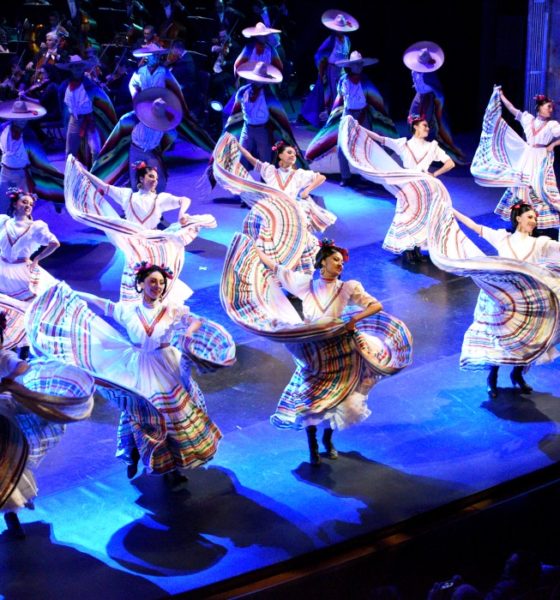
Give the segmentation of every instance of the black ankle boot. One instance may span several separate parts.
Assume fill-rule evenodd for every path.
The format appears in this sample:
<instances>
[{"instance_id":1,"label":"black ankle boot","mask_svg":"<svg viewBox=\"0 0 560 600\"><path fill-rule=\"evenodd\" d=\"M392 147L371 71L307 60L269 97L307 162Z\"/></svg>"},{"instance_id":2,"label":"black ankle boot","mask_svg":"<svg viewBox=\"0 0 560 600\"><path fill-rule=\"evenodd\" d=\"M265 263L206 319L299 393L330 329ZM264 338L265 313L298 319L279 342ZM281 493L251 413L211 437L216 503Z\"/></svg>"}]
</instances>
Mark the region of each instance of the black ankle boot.
<instances>
[{"instance_id":1,"label":"black ankle boot","mask_svg":"<svg viewBox=\"0 0 560 600\"><path fill-rule=\"evenodd\" d=\"M138 471L138 465L140 458L139 451L135 445L131 453L131 463L127 465L127 475L128 479L134 478Z\"/></svg>"},{"instance_id":2,"label":"black ankle boot","mask_svg":"<svg viewBox=\"0 0 560 600\"><path fill-rule=\"evenodd\" d=\"M408 263L415 264L418 262L415 251L413 250L406 250L404 254L405 258L405 259Z\"/></svg>"},{"instance_id":3,"label":"black ankle boot","mask_svg":"<svg viewBox=\"0 0 560 600\"><path fill-rule=\"evenodd\" d=\"M319 453L318 443L316 438L317 428L316 426L309 426L305 428L306 430L307 438L308 442L310 459L310 464L313 466L318 466L321 461Z\"/></svg>"},{"instance_id":4,"label":"black ankle boot","mask_svg":"<svg viewBox=\"0 0 560 600\"><path fill-rule=\"evenodd\" d=\"M426 255L422 254L421 249L420 247L416 246L415 246L413 251L417 261L422 262L427 262L428 258Z\"/></svg>"},{"instance_id":5,"label":"black ankle boot","mask_svg":"<svg viewBox=\"0 0 560 600\"><path fill-rule=\"evenodd\" d=\"M190 480L184 475L182 475L179 471L175 470L165 474L164 478L172 492L186 490L186 486Z\"/></svg>"},{"instance_id":6,"label":"black ankle boot","mask_svg":"<svg viewBox=\"0 0 560 600\"><path fill-rule=\"evenodd\" d=\"M328 458L333 460L338 458L338 453L332 442L333 428L325 428L322 437L322 442L324 446L327 453Z\"/></svg>"},{"instance_id":7,"label":"black ankle boot","mask_svg":"<svg viewBox=\"0 0 560 600\"><path fill-rule=\"evenodd\" d=\"M512 369L510 376L511 382L514 387L520 387L521 393L528 394L532 392L533 388L526 383L523 376L523 366L517 366Z\"/></svg>"},{"instance_id":8,"label":"black ankle boot","mask_svg":"<svg viewBox=\"0 0 560 600\"><path fill-rule=\"evenodd\" d=\"M17 539L25 539L26 536L18 517L15 512L10 511L4 514L4 519L7 526L8 531L11 537Z\"/></svg>"},{"instance_id":9,"label":"black ankle boot","mask_svg":"<svg viewBox=\"0 0 560 600\"><path fill-rule=\"evenodd\" d=\"M491 398L495 398L498 396L497 383L498 376L498 372L499 366L491 366L487 379L487 390L488 394Z\"/></svg>"}]
</instances>

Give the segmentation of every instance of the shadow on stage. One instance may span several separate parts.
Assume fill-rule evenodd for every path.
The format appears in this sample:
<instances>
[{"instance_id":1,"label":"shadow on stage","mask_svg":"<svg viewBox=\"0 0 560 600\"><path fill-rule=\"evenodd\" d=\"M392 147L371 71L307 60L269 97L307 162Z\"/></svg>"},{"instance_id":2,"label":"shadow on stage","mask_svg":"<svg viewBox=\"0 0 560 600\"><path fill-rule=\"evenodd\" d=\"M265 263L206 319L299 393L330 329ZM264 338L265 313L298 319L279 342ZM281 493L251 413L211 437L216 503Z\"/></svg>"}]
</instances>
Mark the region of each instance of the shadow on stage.
<instances>
[{"instance_id":1,"label":"shadow on stage","mask_svg":"<svg viewBox=\"0 0 560 600\"><path fill-rule=\"evenodd\" d=\"M208 569L223 559L228 551L226 546L212 542L209 538L228 539L236 549L255 547L252 552L258 552L258 546L278 546L288 554L313 550L312 540L291 522L286 508L257 492L241 486L232 471L220 467L193 472L189 478L188 489L169 491L160 477L142 477L133 483L141 494L136 503L146 510L142 518L115 532L107 547L108 555L124 567L134 572L151 575L164 576L192 574ZM248 564L252 559L247 555Z\"/></svg>"},{"instance_id":2,"label":"shadow on stage","mask_svg":"<svg viewBox=\"0 0 560 600\"><path fill-rule=\"evenodd\" d=\"M133 589L137 598L161 598L162 590L146 579L109 566L102 560L68 545L57 543L50 524L37 521L24 525L27 537L24 541L13 541L5 530L0 536L0 554L2 558L0 562L0 595L7 600L30 600L56 598L78 598L85 600L107 597L107 590L121 590Z\"/></svg>"}]
</instances>

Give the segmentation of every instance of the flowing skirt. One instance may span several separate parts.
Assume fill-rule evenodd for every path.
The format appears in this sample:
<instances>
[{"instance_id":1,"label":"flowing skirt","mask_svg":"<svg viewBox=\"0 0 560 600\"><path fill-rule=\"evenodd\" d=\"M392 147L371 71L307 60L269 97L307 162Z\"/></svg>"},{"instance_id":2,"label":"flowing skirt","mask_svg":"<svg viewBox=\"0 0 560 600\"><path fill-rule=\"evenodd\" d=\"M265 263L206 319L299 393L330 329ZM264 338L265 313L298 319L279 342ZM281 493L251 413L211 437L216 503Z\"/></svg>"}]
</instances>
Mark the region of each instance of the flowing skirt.
<instances>
[{"instance_id":1,"label":"flowing skirt","mask_svg":"<svg viewBox=\"0 0 560 600\"><path fill-rule=\"evenodd\" d=\"M533 204L538 214L538 227L543 229L560 226L560 196L553 168L554 152L547 152L545 148L534 148L529 146L506 122L502 117L502 107L498 88L494 88L484 116L480 141L471 166L471 171L477 183L487 187L508 187L495 210L506 222L510 220L511 207L520 200Z\"/></svg>"},{"instance_id":2,"label":"flowing skirt","mask_svg":"<svg viewBox=\"0 0 560 600\"><path fill-rule=\"evenodd\" d=\"M49 450L60 441L67 423L80 421L90 416L93 406L94 383L92 378L81 369L52 360L34 359L30 364L30 369L14 381L4 379L1 384L0 406L3 413L0 418L0 508L6 512L30 505L32 500L37 494L37 486L31 469L35 469Z\"/></svg>"},{"instance_id":3,"label":"flowing skirt","mask_svg":"<svg viewBox=\"0 0 560 600\"><path fill-rule=\"evenodd\" d=\"M296 371L281 397L278 407L270 421L277 427L298 429L320 420L328 420L333 427L343 428L365 419L370 413L367 407L367 393L380 378L396 373L411 363L412 355L412 336L403 322L383 312L357 323L358 332L350 336L344 329L344 320L330 317L310 323L303 323L257 255L252 243L245 235L237 234L233 239L225 262L221 286L222 304L232 320L249 331L273 341L286 343L296 362Z\"/></svg>"},{"instance_id":4,"label":"flowing skirt","mask_svg":"<svg viewBox=\"0 0 560 600\"><path fill-rule=\"evenodd\" d=\"M447 190L433 183L434 178L421 173L404 169L399 165L373 140L367 136L363 128L351 117L345 117L340 127L339 142L341 148L354 170L367 180L383 185L387 191L396 197L395 215L383 243L383 248L396 254L418 247L426 248L428 235L428 219L430 203L437 194L444 194L448 200Z\"/></svg>"},{"instance_id":5,"label":"flowing skirt","mask_svg":"<svg viewBox=\"0 0 560 600\"><path fill-rule=\"evenodd\" d=\"M134 346L101 318L95 315L66 284L62 283L34 301L27 315L26 326L29 332L34 332L33 347L35 351L51 356L59 356L62 360L81 367L120 391L115 400L125 410L119 429L118 453L126 459L132 447L132 440L140 452L143 463L150 472L165 473L176 469L196 467L209 461L216 453L221 434L205 411L200 390L190 378L182 376L180 365L180 352L172 346L151 351Z\"/></svg>"}]
</instances>

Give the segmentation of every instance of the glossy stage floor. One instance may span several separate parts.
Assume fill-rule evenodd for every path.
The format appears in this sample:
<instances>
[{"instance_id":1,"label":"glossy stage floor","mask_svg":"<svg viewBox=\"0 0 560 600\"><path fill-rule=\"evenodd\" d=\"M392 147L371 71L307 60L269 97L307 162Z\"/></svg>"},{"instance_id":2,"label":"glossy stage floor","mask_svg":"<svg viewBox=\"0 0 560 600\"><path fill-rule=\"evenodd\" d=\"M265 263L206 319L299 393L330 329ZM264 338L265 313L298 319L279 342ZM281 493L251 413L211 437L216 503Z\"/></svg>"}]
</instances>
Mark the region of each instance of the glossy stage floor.
<instances>
[{"instance_id":1,"label":"glossy stage floor","mask_svg":"<svg viewBox=\"0 0 560 600\"><path fill-rule=\"evenodd\" d=\"M457 365L463 334L470 321L478 290L470 280L448 275L428 262L413 266L382 250L381 244L393 214L395 201L383 190L364 183L350 190L330 180L318 190L319 201L339 216L329 236L350 249L351 258L344 276L359 279L384 305L386 310L405 320L414 335L414 362L408 369L376 386L370 396L371 417L361 425L336 434L340 459L309 467L304 433L275 430L268 419L294 368L286 348L246 333L229 322L219 303L218 288L222 262L233 232L240 229L246 210L226 192L219 190L200 200L194 187L206 164L184 160L185 148L179 143L170 158L171 174L168 190L193 197L192 213L213 213L220 227L206 231L189 247L182 277L194 290L191 309L225 324L236 338L237 365L212 375L198 376L211 416L225 434L215 461L193 472L187 490L171 494L160 478L141 475L129 483L123 464L114 458L117 411L112 405L98 403L89 421L70 426L62 442L48 455L37 473L40 490L35 511L20 512L28 539L17 543L0 534L0 593L10 598L150 599L191 592L207 597L210 585L238 578L260 569L264 575L280 571L311 553L367 536L554 464L560 458L558 364L532 368L527 380L537 388L531 396L522 396L507 387L507 372L501 373L499 398L490 402L485 392L485 373L462 372ZM74 287L115 299L122 262L104 238L44 204L37 207L36 217L47 220L64 245L43 266ZM501 225L492 212L500 192L476 187L467 168L458 168L445 177L456 207L487 224Z\"/></svg>"}]
</instances>

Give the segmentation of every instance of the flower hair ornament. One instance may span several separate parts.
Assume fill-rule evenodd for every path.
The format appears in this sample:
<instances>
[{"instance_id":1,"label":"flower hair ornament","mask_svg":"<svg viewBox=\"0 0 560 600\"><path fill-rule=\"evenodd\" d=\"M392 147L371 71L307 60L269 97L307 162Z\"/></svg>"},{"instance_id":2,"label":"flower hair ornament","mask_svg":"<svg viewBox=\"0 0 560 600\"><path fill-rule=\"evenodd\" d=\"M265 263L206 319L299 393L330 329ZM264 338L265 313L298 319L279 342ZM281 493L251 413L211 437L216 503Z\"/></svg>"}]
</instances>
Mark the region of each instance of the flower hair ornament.
<instances>
[{"instance_id":1,"label":"flower hair ornament","mask_svg":"<svg viewBox=\"0 0 560 600\"><path fill-rule=\"evenodd\" d=\"M511 206L510 212L512 212L515 210L520 210L523 206L527 206L534 212L536 217L538 217L538 213L534 207L530 204L526 202L520 201Z\"/></svg>"},{"instance_id":2,"label":"flower hair ornament","mask_svg":"<svg viewBox=\"0 0 560 600\"><path fill-rule=\"evenodd\" d=\"M283 140L278 140L280 141L275 142L271 149L274 152L280 153L287 147L292 147L292 146ZM296 153L297 155L297 148L293 147Z\"/></svg>"},{"instance_id":3,"label":"flower hair ornament","mask_svg":"<svg viewBox=\"0 0 560 600\"><path fill-rule=\"evenodd\" d=\"M407 117L407 124L412 125L413 123L426 120L426 118L424 114L413 114L415 113L411 114Z\"/></svg>"},{"instance_id":4,"label":"flower hair ornament","mask_svg":"<svg viewBox=\"0 0 560 600\"><path fill-rule=\"evenodd\" d=\"M145 161L136 161L136 162L132 164L136 171L147 168L149 167Z\"/></svg>"},{"instance_id":5,"label":"flower hair ornament","mask_svg":"<svg viewBox=\"0 0 560 600\"><path fill-rule=\"evenodd\" d=\"M24 190L20 188L16 187L9 187L6 192L6 196L11 200L17 199L23 194L25 194Z\"/></svg>"},{"instance_id":6,"label":"flower hair ornament","mask_svg":"<svg viewBox=\"0 0 560 600\"><path fill-rule=\"evenodd\" d=\"M155 267L163 273L164 273L167 279L173 279L174 275L172 270L168 266L158 265L153 264L147 261L142 261L135 264L133 268L133 271L136 277L140 272L146 271Z\"/></svg>"},{"instance_id":7,"label":"flower hair ornament","mask_svg":"<svg viewBox=\"0 0 560 600\"><path fill-rule=\"evenodd\" d=\"M342 256L344 262L348 262L349 258L349 252L347 249L336 246L334 240L327 238L323 238L320 244L322 250L330 247L337 250Z\"/></svg>"},{"instance_id":8,"label":"flower hair ornament","mask_svg":"<svg viewBox=\"0 0 560 600\"><path fill-rule=\"evenodd\" d=\"M533 99L536 103L540 104L542 103L546 103L551 102L549 103L554 103L554 102L551 98L544 94L536 94Z\"/></svg>"}]
</instances>

